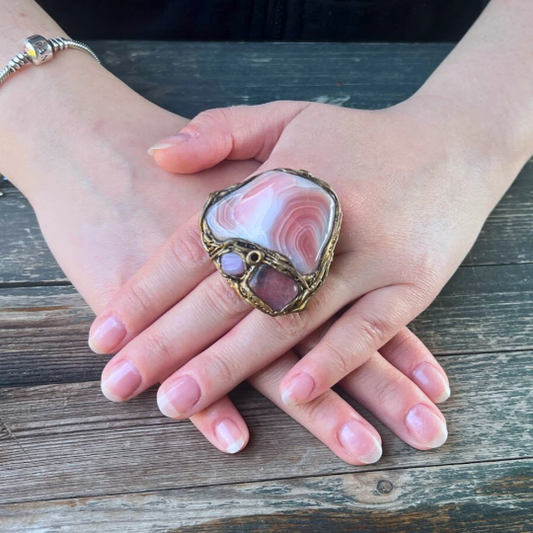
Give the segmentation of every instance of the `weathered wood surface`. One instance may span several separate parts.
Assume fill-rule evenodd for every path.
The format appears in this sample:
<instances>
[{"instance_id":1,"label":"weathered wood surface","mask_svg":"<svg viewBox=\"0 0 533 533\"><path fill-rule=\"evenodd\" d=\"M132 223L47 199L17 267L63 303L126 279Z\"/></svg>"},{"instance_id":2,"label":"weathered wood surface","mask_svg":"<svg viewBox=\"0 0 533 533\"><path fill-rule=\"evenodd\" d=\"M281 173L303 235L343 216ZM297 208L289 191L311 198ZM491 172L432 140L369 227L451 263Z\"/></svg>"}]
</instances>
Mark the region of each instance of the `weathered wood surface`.
<instances>
[{"instance_id":1,"label":"weathered wood surface","mask_svg":"<svg viewBox=\"0 0 533 533\"><path fill-rule=\"evenodd\" d=\"M442 361L451 378L453 398L441 407L449 425L449 441L441 448L431 452L419 452L406 445L376 422L384 438L384 456L378 465L355 468L341 461L295 422L257 394L245 389L234 397L252 431L253 439L245 451L234 457L214 451L189 421L176 422L162 416L158 411L153 390L126 404L111 404L101 395L98 382L0 389L0 404L3 421L9 431L0 441L0 458L10 468L3 472L0 503L19 501L144 491L294 477L323 475L399 467L437 465L533 457L533 359L531 351L443 357ZM27 456L21 461L20 449Z\"/></svg>"},{"instance_id":2,"label":"weathered wood surface","mask_svg":"<svg viewBox=\"0 0 533 533\"><path fill-rule=\"evenodd\" d=\"M162 106L190 118L204 109L230 105L250 105L281 99L318 101L372 109L393 105L412 95L452 49L451 44L404 45L400 44L274 43L204 43L130 42L126 45L122 42L93 42L94 48L109 69L144 96Z\"/></svg>"},{"instance_id":3,"label":"weathered wood surface","mask_svg":"<svg viewBox=\"0 0 533 533\"><path fill-rule=\"evenodd\" d=\"M530 163L493 213L470 255L433 305L411 326L437 355L451 378L452 398L441 408L449 423L450 439L439 451L419 452L409 448L369 416L384 436L384 458L376 465L362 468L345 465L312 436L249 387L241 387L232 395L252 431L250 447L235 457L215 451L188 421L174 422L158 414L153 390L125 405L110 404L101 396L97 379L106 360L89 352L85 341L92 314L62 274L45 246L28 203L10 186L0 203L0 532L221 532L292 531L349 532L408 531L435 532L532 532L533 428L533 167ZM208 107L259 103L274 99L303 99L334 103L351 107L376 108L394 104L413 93L451 48L447 45L124 43L94 43L109 68L146 97L188 117Z\"/></svg>"},{"instance_id":4,"label":"weathered wood surface","mask_svg":"<svg viewBox=\"0 0 533 533\"><path fill-rule=\"evenodd\" d=\"M39 533L43 531L60 531L64 533L93 533L98 530L113 533L163 532L176 531L183 533L257 532L308 533L314 532L363 533L410 531L423 532L466 531L470 533L531 532L528 522L533 512L530 481L531 460L480 464L402 469L300 479L165 491L153 493L81 498L26 504L7 505L0 508L0 530L15 533Z\"/></svg>"}]
</instances>

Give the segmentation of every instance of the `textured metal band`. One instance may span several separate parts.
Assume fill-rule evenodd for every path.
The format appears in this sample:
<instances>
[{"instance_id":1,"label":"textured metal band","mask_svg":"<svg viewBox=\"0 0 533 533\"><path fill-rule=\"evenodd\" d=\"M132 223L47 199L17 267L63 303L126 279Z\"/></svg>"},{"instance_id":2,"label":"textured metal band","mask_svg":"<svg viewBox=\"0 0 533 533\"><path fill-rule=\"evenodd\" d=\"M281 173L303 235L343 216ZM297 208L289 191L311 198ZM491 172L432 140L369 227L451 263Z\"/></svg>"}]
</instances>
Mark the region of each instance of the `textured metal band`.
<instances>
[{"instance_id":1,"label":"textured metal band","mask_svg":"<svg viewBox=\"0 0 533 533\"><path fill-rule=\"evenodd\" d=\"M63 50L70 49L81 51L86 53L92 57L99 63L101 62L89 46L82 42L61 37L57 38L47 39L39 35L34 35L25 39L25 44L24 51L14 56L0 72L0 86L12 75L27 65L31 64L38 66L51 60L55 53Z\"/></svg>"}]
</instances>

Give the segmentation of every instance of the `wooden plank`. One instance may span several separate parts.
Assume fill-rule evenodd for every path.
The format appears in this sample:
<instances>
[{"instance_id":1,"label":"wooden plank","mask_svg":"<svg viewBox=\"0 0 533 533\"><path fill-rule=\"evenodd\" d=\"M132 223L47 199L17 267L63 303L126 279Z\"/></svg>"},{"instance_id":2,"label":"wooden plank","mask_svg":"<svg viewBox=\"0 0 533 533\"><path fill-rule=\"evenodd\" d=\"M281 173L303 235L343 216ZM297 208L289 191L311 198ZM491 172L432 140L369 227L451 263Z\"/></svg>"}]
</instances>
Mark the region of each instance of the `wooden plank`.
<instances>
[{"instance_id":1,"label":"wooden plank","mask_svg":"<svg viewBox=\"0 0 533 533\"><path fill-rule=\"evenodd\" d=\"M378 470L395 467L413 467L533 457L533 352L444 357L442 361L451 378L452 398L441 407L449 423L449 440L442 448L429 452L419 452L407 446L370 417L384 437L384 456L378 465L355 467L345 464L295 422L255 392L243 386L233 397L251 429L252 440L246 451L230 457L214 450L188 421L176 422L161 416L157 409L154 389L127 404L114 404L105 400L95 382L6 389L0 390L0 410L3 420L34 467L20 463L20 457L12 455L12 447L0 445L0 503L166 489Z\"/></svg>"},{"instance_id":2,"label":"wooden plank","mask_svg":"<svg viewBox=\"0 0 533 533\"><path fill-rule=\"evenodd\" d=\"M145 97L166 108L184 116L192 116L207 108L235 105L252 105L280 99L316 101L370 109L386 107L406 99L414 93L453 48L453 44L384 44L338 43L226 43L115 41L96 42L92 43L108 69Z\"/></svg>"},{"instance_id":3,"label":"wooden plank","mask_svg":"<svg viewBox=\"0 0 533 533\"><path fill-rule=\"evenodd\" d=\"M106 359L92 353L88 347L87 341L89 328L94 316L82 298L72 286L55 286L51 287L25 287L0 289L0 387L36 384L98 380Z\"/></svg>"},{"instance_id":4,"label":"wooden plank","mask_svg":"<svg viewBox=\"0 0 533 533\"><path fill-rule=\"evenodd\" d=\"M376 108L391 105L411 95L450 50L450 45L369 45L354 43L335 44L283 43L181 43L101 42L94 44L110 70L136 90L158 104L186 116L192 116L205 108L242 104L254 104L277 99L295 99L328 102L349 107ZM0 224L2 235L0 242L0 284L43 281L64 282L66 278L54 261L43 240L30 207L13 188L8 188L4 197L0 198ZM533 165L530 164L492 216L468 260L467 264L495 264L533 262L533 235L530 230L533 220Z\"/></svg>"},{"instance_id":5,"label":"wooden plank","mask_svg":"<svg viewBox=\"0 0 533 533\"><path fill-rule=\"evenodd\" d=\"M63 533L91 533L104 530L109 533L151 533L177 531L184 533L259 532L383 533L392 531L493 533L527 532L533 512L533 495L530 484L533 468L533 460L391 470L331 476L155 492L146 494L126 494L104 497L91 497L0 506L0 529L6 533L41 533L45 531L59 531Z\"/></svg>"},{"instance_id":6,"label":"wooden plank","mask_svg":"<svg viewBox=\"0 0 533 533\"><path fill-rule=\"evenodd\" d=\"M0 387L98 380L107 358L94 355L87 347L87 337L93 314L73 287L16 287L0 289ZM411 324L412 328L436 355L533 349L533 268L531 264L492 267L477 267L460 269L431 307Z\"/></svg>"},{"instance_id":7,"label":"wooden plank","mask_svg":"<svg viewBox=\"0 0 533 533\"><path fill-rule=\"evenodd\" d=\"M530 160L504 197L496 207L487 220L474 246L463 263L465 265L515 264L533 262L533 234L531 230L533 223L533 161Z\"/></svg>"},{"instance_id":8,"label":"wooden plank","mask_svg":"<svg viewBox=\"0 0 533 533\"><path fill-rule=\"evenodd\" d=\"M6 187L1 190L5 193L0 199L0 285L7 283L38 283L43 281L52 282L66 282L67 279L57 264L44 240L32 208L22 194L12 187Z\"/></svg>"},{"instance_id":9,"label":"wooden plank","mask_svg":"<svg viewBox=\"0 0 533 533\"><path fill-rule=\"evenodd\" d=\"M530 349L532 345L533 287L533 265L522 265L497 266L462 268L458 270L431 306L409 326L420 337L435 354L464 353L480 353L490 351L506 351L520 349Z\"/></svg>"}]
</instances>

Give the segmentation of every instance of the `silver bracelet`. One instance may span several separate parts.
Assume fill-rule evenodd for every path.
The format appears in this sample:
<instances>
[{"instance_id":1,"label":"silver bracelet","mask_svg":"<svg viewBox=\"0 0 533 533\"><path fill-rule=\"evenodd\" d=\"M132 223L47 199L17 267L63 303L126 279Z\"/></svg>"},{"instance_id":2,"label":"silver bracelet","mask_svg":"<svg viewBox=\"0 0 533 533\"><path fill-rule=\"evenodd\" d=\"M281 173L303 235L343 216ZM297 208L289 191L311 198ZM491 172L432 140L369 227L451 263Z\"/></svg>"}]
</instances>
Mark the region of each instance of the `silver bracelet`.
<instances>
[{"instance_id":1,"label":"silver bracelet","mask_svg":"<svg viewBox=\"0 0 533 533\"><path fill-rule=\"evenodd\" d=\"M88 54L99 63L101 62L89 46L81 42L64 38L56 38L48 39L39 35L33 35L25 40L24 52L18 54L10 60L4 68L0 72L0 86L13 74L29 64L37 66L49 61L53 58L55 53L67 49L79 50Z\"/></svg>"}]
</instances>

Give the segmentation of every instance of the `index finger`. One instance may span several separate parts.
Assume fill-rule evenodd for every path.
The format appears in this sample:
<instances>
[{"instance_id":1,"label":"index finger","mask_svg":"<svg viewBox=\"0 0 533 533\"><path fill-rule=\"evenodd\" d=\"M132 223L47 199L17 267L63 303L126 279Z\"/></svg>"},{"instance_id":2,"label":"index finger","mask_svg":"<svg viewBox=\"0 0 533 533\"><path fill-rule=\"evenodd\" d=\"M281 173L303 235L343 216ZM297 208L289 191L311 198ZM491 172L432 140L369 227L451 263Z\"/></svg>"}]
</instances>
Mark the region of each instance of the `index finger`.
<instances>
[{"instance_id":1,"label":"index finger","mask_svg":"<svg viewBox=\"0 0 533 533\"><path fill-rule=\"evenodd\" d=\"M162 246L152 259L147 262L119 291L94 321L90 330L89 345L94 352L104 354L115 352L127 343L193 290L201 281L214 271L214 266L202 245L198 222L199 214L179 228Z\"/></svg>"}]
</instances>

